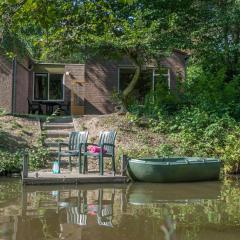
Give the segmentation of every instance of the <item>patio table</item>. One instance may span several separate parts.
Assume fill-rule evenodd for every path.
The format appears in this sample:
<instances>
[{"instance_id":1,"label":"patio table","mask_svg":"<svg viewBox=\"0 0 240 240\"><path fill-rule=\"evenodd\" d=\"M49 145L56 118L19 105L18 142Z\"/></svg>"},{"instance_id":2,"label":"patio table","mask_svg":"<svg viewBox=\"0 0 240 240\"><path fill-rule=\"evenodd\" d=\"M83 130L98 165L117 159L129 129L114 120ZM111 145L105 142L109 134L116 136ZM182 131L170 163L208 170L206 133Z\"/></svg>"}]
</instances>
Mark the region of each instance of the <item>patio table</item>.
<instances>
[{"instance_id":1,"label":"patio table","mask_svg":"<svg viewBox=\"0 0 240 240\"><path fill-rule=\"evenodd\" d=\"M58 102L50 101L52 102L48 101L39 101L37 102L41 105L43 105L47 108L45 108L46 110L46 114L47 114L51 115L53 112L55 106L61 107L63 103L64 102Z\"/></svg>"}]
</instances>

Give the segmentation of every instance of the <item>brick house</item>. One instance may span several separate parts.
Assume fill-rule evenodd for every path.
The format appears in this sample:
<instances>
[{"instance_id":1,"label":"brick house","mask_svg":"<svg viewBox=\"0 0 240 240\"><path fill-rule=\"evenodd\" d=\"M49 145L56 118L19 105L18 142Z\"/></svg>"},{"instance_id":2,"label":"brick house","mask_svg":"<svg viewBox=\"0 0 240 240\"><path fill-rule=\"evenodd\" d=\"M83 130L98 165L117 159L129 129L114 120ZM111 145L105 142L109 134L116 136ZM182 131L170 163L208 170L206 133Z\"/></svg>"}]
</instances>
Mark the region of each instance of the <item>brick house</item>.
<instances>
[{"instance_id":1,"label":"brick house","mask_svg":"<svg viewBox=\"0 0 240 240\"><path fill-rule=\"evenodd\" d=\"M31 104L39 104L44 112L50 106L54 109L59 105L69 107L69 113L77 115L82 114L106 114L114 111L114 105L112 102L112 95L113 91L121 91L130 80L135 70L133 65L126 59L119 61L113 61L98 59L87 61L83 64L36 63L27 57L21 60L17 60L9 61L5 56L0 54L0 107L5 109L11 113L29 113L29 108L28 99ZM143 89L153 89L160 77L165 79L170 90L176 88L177 79L184 79L186 67L187 54L175 49L171 56L162 59L160 69L154 64L150 64L143 68L140 81L140 86L139 94L141 95Z\"/></svg>"}]
</instances>

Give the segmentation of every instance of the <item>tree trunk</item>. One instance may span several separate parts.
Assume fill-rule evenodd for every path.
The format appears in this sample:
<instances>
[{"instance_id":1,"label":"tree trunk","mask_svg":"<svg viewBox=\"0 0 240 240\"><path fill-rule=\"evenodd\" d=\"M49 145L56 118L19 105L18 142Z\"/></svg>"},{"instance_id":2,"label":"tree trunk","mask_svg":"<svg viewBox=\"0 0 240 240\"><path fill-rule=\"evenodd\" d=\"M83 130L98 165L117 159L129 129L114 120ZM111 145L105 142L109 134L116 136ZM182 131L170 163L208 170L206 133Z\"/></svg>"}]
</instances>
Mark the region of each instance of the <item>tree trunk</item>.
<instances>
[{"instance_id":1,"label":"tree trunk","mask_svg":"<svg viewBox=\"0 0 240 240\"><path fill-rule=\"evenodd\" d=\"M123 99L125 105L127 100L127 99L130 94L131 94L139 80L140 75L141 71L141 69L140 65L139 65L135 63L136 69L136 70L133 77L131 81L125 89L124 88L123 95Z\"/></svg>"}]
</instances>

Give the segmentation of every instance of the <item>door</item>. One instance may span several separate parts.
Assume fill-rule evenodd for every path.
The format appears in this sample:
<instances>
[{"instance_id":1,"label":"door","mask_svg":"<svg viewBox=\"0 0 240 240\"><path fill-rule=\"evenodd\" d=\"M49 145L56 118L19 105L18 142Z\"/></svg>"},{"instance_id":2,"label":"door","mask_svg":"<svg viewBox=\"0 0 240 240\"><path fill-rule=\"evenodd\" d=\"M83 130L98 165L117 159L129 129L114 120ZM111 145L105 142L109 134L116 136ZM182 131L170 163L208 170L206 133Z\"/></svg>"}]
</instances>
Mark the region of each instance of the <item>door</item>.
<instances>
[{"instance_id":1,"label":"door","mask_svg":"<svg viewBox=\"0 0 240 240\"><path fill-rule=\"evenodd\" d=\"M84 113L84 98L82 97L83 95L83 84L78 81L74 81L74 79L71 83L71 114L74 115L83 115Z\"/></svg>"}]
</instances>

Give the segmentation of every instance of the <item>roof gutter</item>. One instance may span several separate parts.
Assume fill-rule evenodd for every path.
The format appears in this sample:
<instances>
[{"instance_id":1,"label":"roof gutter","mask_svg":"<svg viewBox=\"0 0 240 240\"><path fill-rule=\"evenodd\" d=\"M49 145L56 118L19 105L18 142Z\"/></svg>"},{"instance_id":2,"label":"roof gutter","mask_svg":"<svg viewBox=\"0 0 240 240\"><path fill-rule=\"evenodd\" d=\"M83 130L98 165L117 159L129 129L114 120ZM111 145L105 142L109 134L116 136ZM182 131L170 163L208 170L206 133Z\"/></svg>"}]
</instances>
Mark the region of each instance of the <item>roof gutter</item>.
<instances>
[{"instance_id":1,"label":"roof gutter","mask_svg":"<svg viewBox=\"0 0 240 240\"><path fill-rule=\"evenodd\" d=\"M15 56L12 62L12 106L11 113L14 114L16 113L16 77L17 65L17 61Z\"/></svg>"}]
</instances>

